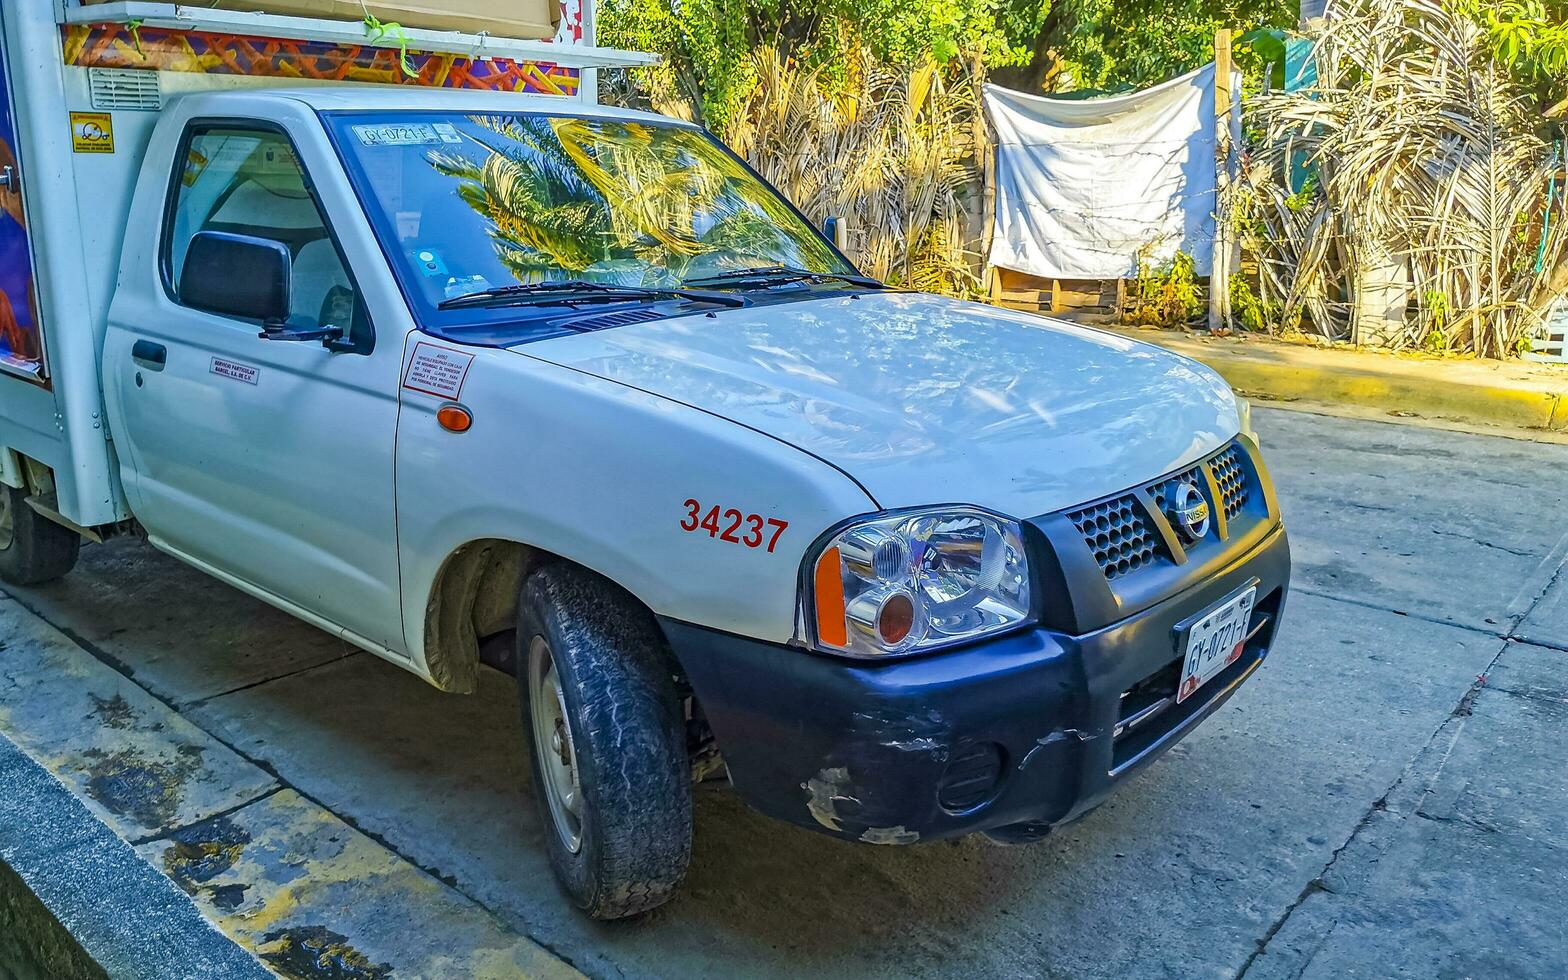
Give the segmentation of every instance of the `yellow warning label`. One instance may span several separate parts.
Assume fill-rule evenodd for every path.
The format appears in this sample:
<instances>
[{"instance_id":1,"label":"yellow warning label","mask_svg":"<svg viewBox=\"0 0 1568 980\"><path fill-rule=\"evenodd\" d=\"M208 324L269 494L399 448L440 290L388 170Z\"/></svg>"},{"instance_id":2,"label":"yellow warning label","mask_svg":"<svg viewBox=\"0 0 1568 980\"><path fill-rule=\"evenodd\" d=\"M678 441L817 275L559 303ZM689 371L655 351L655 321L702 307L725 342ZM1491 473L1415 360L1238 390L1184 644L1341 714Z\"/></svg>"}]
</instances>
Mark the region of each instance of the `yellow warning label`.
<instances>
[{"instance_id":1,"label":"yellow warning label","mask_svg":"<svg viewBox=\"0 0 1568 980\"><path fill-rule=\"evenodd\" d=\"M114 153L114 145L112 117L107 113L70 112L72 132L73 151L79 153Z\"/></svg>"}]
</instances>

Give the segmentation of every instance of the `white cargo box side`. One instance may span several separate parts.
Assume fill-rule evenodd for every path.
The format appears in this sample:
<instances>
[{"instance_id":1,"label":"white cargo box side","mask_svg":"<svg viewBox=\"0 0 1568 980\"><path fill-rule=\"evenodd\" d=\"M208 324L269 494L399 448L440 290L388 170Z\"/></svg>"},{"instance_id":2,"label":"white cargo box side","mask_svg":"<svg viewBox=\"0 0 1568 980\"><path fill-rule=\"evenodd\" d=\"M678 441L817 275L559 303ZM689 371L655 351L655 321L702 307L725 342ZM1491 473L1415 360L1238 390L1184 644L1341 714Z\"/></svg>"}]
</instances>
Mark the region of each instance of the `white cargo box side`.
<instances>
[{"instance_id":1,"label":"white cargo box side","mask_svg":"<svg viewBox=\"0 0 1568 980\"><path fill-rule=\"evenodd\" d=\"M0 481L20 485L19 453L53 470L59 513L88 528L129 518L117 476L101 390L99 355L125 234L155 234L157 229L126 229L126 216L147 143L163 101L187 92L300 85L406 84L525 92L573 101L596 101L595 68L650 64L652 56L595 47L592 1L563 0L553 41L407 27L399 35L369 36L362 20L334 20L135 0L35 2L0 7L0 53L6 61L0 103L9 106L12 133L0 126L0 200L12 202L0 215L0 260L8 232L32 267L31 290L0 278L0 300L10 299L14 320L34 323L40 350L30 373L25 357L5 363L5 302L0 302ZM228 5L309 8L311 0ZM451 13L446 6L426 0L402 6ZM483 0L463 0L454 10L481 9ZM391 20L399 4L372 3ZM413 78L400 64L405 44Z\"/></svg>"},{"instance_id":2,"label":"white cargo box side","mask_svg":"<svg viewBox=\"0 0 1568 980\"><path fill-rule=\"evenodd\" d=\"M82 210L61 55L61 35L50 3L6 4L0 11L0 49L7 71L0 99L8 99L8 125L0 138L14 154L16 168L4 192L24 216L23 250L30 253L31 281L3 287L12 308L31 310L42 357L32 366L8 357L0 368L0 479L21 486L18 453L52 469L59 511L88 526L109 523L127 516L112 460L97 368L106 304L93 287L105 270L87 268L83 232L109 224L124 225L123 208L118 215ZM14 239L17 229L5 225L0 236Z\"/></svg>"}]
</instances>

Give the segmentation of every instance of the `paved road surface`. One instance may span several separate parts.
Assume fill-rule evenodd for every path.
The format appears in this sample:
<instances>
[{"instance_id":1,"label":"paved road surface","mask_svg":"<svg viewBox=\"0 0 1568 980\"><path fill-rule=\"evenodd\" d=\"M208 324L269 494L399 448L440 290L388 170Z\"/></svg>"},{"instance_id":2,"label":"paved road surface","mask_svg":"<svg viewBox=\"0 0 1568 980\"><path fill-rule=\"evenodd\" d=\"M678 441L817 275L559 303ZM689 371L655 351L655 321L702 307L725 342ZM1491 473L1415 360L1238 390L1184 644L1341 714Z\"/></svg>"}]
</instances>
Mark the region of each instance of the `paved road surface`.
<instances>
[{"instance_id":1,"label":"paved road surface","mask_svg":"<svg viewBox=\"0 0 1568 980\"><path fill-rule=\"evenodd\" d=\"M562 906L543 855L542 832L526 793L513 682L492 673L477 697L450 696L131 541L90 549L70 579L17 597L228 745L274 770L283 781L490 909L505 927L530 936L592 976L869 976L1220 977L1463 976L1564 977L1568 966L1568 571L1568 447L1260 409L1258 420L1292 533L1297 571L1279 648L1252 682L1198 732L1089 818L1038 846L1005 849L976 839L905 849L849 845L760 818L720 788L699 791L695 860L683 895L668 908L633 924L593 925Z\"/></svg>"}]
</instances>

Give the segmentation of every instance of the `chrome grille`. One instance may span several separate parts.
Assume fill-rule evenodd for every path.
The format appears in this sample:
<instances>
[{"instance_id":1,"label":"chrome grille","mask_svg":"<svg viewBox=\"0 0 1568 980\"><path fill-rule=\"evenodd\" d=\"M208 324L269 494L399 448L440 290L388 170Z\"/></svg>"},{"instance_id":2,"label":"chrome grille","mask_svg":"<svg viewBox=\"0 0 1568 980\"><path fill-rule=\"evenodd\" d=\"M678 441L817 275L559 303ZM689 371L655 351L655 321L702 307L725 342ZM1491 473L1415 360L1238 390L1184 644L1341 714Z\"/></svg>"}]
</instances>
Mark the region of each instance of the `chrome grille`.
<instances>
[{"instance_id":1,"label":"chrome grille","mask_svg":"<svg viewBox=\"0 0 1568 980\"><path fill-rule=\"evenodd\" d=\"M1100 503L1088 505L1066 513L1067 518L1075 525L1109 581L1149 565L1175 561L1138 491L1130 491ZM1230 528L1223 534L1217 522L1210 529L1205 540L1222 540L1237 533L1235 523L1250 502L1254 481L1250 461L1234 443L1196 464L1141 488L1154 513L1167 514L1177 488L1183 483L1192 483L1218 516L1222 512ZM1196 547L1205 547L1204 542L1180 541L1189 554ZM1210 497L1210 476L1219 498Z\"/></svg>"},{"instance_id":2,"label":"chrome grille","mask_svg":"<svg viewBox=\"0 0 1568 980\"><path fill-rule=\"evenodd\" d=\"M1147 487L1148 492L1153 499L1157 509L1162 512L1166 511L1168 502L1178 486L1185 481L1201 489L1204 485L1200 466L1194 466L1188 470L1170 477L1157 484Z\"/></svg>"},{"instance_id":3,"label":"chrome grille","mask_svg":"<svg viewBox=\"0 0 1568 980\"><path fill-rule=\"evenodd\" d=\"M1224 511L1227 519L1233 519L1249 501L1250 489L1243 473L1236 448L1232 445L1212 459L1209 463L1224 507Z\"/></svg>"},{"instance_id":4,"label":"chrome grille","mask_svg":"<svg viewBox=\"0 0 1568 980\"><path fill-rule=\"evenodd\" d=\"M1071 512L1067 516L1083 535L1107 579L1113 579L1153 562L1162 551L1159 537L1133 494L1127 494L1120 497Z\"/></svg>"}]
</instances>

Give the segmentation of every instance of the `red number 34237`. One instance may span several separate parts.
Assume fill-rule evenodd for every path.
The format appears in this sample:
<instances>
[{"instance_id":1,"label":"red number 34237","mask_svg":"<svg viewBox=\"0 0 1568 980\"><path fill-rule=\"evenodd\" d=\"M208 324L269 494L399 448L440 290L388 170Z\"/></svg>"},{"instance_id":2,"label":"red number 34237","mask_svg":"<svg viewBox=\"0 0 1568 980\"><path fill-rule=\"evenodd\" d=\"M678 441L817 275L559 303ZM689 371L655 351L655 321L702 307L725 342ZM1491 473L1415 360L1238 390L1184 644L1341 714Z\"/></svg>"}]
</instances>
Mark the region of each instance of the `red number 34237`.
<instances>
[{"instance_id":1,"label":"red number 34237","mask_svg":"<svg viewBox=\"0 0 1568 980\"><path fill-rule=\"evenodd\" d=\"M704 515L700 502L695 499L687 499L684 503L686 515L679 525L686 532L705 531L712 537L728 542L742 544L749 548L762 547L766 536L766 551L772 554L782 533L788 526L788 522L774 518L765 518L756 514L745 514L734 508L722 509L717 505L710 507ZM764 534L766 528L772 533Z\"/></svg>"}]
</instances>

